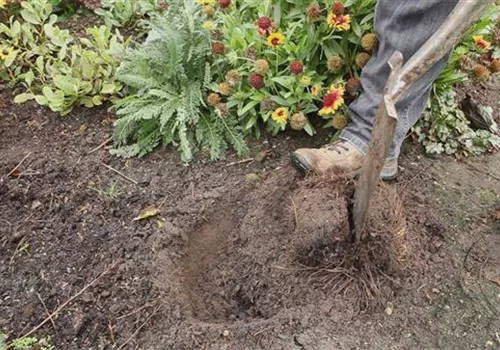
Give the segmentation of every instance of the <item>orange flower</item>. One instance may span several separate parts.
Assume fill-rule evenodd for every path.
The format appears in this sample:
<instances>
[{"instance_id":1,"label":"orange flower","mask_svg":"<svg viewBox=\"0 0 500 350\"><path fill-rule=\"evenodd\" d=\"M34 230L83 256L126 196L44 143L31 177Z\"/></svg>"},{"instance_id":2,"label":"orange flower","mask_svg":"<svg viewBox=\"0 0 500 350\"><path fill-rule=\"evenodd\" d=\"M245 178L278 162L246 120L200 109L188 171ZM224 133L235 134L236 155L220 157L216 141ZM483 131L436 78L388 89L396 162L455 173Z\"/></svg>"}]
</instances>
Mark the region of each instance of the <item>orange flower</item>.
<instances>
[{"instance_id":1,"label":"orange flower","mask_svg":"<svg viewBox=\"0 0 500 350\"><path fill-rule=\"evenodd\" d=\"M336 14L332 12L331 11L328 15L327 20L329 26L335 30L340 31L346 31L350 29L351 25L351 19L350 15Z\"/></svg>"},{"instance_id":2,"label":"orange flower","mask_svg":"<svg viewBox=\"0 0 500 350\"><path fill-rule=\"evenodd\" d=\"M484 50L488 50L490 48L491 44L487 41L485 40L483 36L473 36L473 39L476 45L480 48Z\"/></svg>"},{"instance_id":3,"label":"orange flower","mask_svg":"<svg viewBox=\"0 0 500 350\"><path fill-rule=\"evenodd\" d=\"M334 114L344 103L344 90L343 86L336 86L332 85L329 89L327 94L323 97L323 106L319 113L322 116Z\"/></svg>"}]
</instances>

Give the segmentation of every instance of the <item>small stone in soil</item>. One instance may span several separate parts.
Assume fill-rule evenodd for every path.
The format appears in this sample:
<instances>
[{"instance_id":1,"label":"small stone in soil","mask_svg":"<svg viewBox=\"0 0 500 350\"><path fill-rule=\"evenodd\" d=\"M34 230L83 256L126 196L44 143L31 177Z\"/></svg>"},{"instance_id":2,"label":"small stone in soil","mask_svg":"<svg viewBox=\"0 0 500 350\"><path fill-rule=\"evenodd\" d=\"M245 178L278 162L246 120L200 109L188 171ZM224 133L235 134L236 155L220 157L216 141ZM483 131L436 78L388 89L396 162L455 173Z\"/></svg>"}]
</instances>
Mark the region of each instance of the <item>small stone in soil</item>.
<instances>
[{"instance_id":1,"label":"small stone in soil","mask_svg":"<svg viewBox=\"0 0 500 350\"><path fill-rule=\"evenodd\" d=\"M245 176L248 181L259 181L260 179L259 175L258 175L254 173L250 173Z\"/></svg>"},{"instance_id":2,"label":"small stone in soil","mask_svg":"<svg viewBox=\"0 0 500 350\"><path fill-rule=\"evenodd\" d=\"M390 316L394 313L393 312L394 307L392 303L388 301L387 306L385 310L385 313Z\"/></svg>"},{"instance_id":3,"label":"small stone in soil","mask_svg":"<svg viewBox=\"0 0 500 350\"><path fill-rule=\"evenodd\" d=\"M268 151L261 151L254 157L255 161L261 163L265 161L267 159L268 155Z\"/></svg>"}]
</instances>

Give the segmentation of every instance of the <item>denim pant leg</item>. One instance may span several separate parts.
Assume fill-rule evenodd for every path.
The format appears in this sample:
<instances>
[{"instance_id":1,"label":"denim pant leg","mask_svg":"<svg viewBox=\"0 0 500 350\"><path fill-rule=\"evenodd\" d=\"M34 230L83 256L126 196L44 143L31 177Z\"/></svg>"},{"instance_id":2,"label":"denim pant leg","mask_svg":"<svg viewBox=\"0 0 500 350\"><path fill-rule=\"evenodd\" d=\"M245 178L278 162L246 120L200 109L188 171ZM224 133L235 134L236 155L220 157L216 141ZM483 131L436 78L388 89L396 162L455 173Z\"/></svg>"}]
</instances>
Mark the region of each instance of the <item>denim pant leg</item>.
<instances>
[{"instance_id":1,"label":"denim pant leg","mask_svg":"<svg viewBox=\"0 0 500 350\"><path fill-rule=\"evenodd\" d=\"M359 98L350 105L349 112L352 122L342 131L341 138L351 143L364 153L370 139L375 117L390 71L388 60L396 50L402 52L406 62L439 28L458 2L458 0L378 0L375 18L375 30L379 39L379 46L372 58L363 70L361 77L363 91ZM395 137L392 148L389 154L389 159L394 159L398 157L403 142L407 133L420 117L426 105L433 83L447 63L448 56L439 62L424 76L416 82L397 104L398 115L399 119Z\"/></svg>"}]
</instances>

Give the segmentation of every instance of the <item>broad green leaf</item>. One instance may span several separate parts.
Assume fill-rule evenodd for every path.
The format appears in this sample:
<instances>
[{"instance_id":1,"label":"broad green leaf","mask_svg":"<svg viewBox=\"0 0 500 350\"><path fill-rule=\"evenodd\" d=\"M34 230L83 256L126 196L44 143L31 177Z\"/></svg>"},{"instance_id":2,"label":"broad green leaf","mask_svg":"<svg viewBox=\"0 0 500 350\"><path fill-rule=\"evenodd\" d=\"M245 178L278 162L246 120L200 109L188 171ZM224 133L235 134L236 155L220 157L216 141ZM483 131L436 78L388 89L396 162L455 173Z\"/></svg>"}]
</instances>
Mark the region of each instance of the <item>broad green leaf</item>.
<instances>
[{"instance_id":1,"label":"broad green leaf","mask_svg":"<svg viewBox=\"0 0 500 350\"><path fill-rule=\"evenodd\" d=\"M242 116L249 112L252 109L260 103L260 101L250 101L243 109L239 110L238 109L237 115L241 117Z\"/></svg>"},{"instance_id":2,"label":"broad green leaf","mask_svg":"<svg viewBox=\"0 0 500 350\"><path fill-rule=\"evenodd\" d=\"M53 77L53 81L55 86L60 89L66 94L71 95L76 95L78 92L78 86L74 84L75 80L70 77L61 75L57 75Z\"/></svg>"},{"instance_id":3,"label":"broad green leaf","mask_svg":"<svg viewBox=\"0 0 500 350\"><path fill-rule=\"evenodd\" d=\"M32 87L31 86L33 82L35 77L33 72L30 68L30 70L24 74L24 79L28 87Z\"/></svg>"},{"instance_id":4,"label":"broad green leaf","mask_svg":"<svg viewBox=\"0 0 500 350\"><path fill-rule=\"evenodd\" d=\"M42 89L42 93L44 97L48 100L52 99L54 96L54 94L51 88L47 86L44 86Z\"/></svg>"},{"instance_id":5,"label":"broad green leaf","mask_svg":"<svg viewBox=\"0 0 500 350\"><path fill-rule=\"evenodd\" d=\"M316 133L311 124L309 123L307 123L304 129L310 136L312 136Z\"/></svg>"},{"instance_id":6,"label":"broad green leaf","mask_svg":"<svg viewBox=\"0 0 500 350\"><path fill-rule=\"evenodd\" d=\"M95 105L102 105L103 101L103 97L98 95L94 95L96 96L93 96L92 101L94 104Z\"/></svg>"},{"instance_id":7,"label":"broad green leaf","mask_svg":"<svg viewBox=\"0 0 500 350\"><path fill-rule=\"evenodd\" d=\"M29 23L37 25L41 24L41 19L32 12L29 11L25 9L24 8L21 12L21 15L24 20Z\"/></svg>"},{"instance_id":8,"label":"broad green leaf","mask_svg":"<svg viewBox=\"0 0 500 350\"><path fill-rule=\"evenodd\" d=\"M352 20L351 26L353 31L359 39L360 38L363 36L362 29L355 19L353 22Z\"/></svg>"},{"instance_id":9,"label":"broad green leaf","mask_svg":"<svg viewBox=\"0 0 500 350\"><path fill-rule=\"evenodd\" d=\"M248 121L245 127L246 130L248 130L255 126L257 123L258 119L258 115L257 114L253 116L248 120Z\"/></svg>"},{"instance_id":10,"label":"broad green leaf","mask_svg":"<svg viewBox=\"0 0 500 350\"><path fill-rule=\"evenodd\" d=\"M40 105L44 106L48 104L48 102L46 98L42 95L36 95L35 97L35 101Z\"/></svg>"},{"instance_id":11,"label":"broad green leaf","mask_svg":"<svg viewBox=\"0 0 500 350\"><path fill-rule=\"evenodd\" d=\"M116 87L114 83L104 83L102 87L101 92L103 94L113 94L115 91Z\"/></svg>"},{"instance_id":12,"label":"broad green leaf","mask_svg":"<svg viewBox=\"0 0 500 350\"><path fill-rule=\"evenodd\" d=\"M291 89L294 81L296 79L293 77L287 76L284 76L280 77L273 77L271 80L281 85L286 88Z\"/></svg>"},{"instance_id":13,"label":"broad green leaf","mask_svg":"<svg viewBox=\"0 0 500 350\"><path fill-rule=\"evenodd\" d=\"M31 100L35 98L35 95L31 93L21 93L14 98L14 102L18 104L21 104L27 101Z\"/></svg>"}]
</instances>

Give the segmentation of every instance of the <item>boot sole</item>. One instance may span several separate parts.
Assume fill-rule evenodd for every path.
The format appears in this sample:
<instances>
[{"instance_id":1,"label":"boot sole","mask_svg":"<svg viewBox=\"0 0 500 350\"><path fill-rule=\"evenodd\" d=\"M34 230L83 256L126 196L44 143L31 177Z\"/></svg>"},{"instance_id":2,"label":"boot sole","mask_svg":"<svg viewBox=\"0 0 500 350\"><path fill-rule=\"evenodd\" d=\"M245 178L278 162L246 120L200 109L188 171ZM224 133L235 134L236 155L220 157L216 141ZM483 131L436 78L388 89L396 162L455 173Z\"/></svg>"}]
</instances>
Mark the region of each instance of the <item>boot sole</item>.
<instances>
[{"instance_id":1,"label":"boot sole","mask_svg":"<svg viewBox=\"0 0 500 350\"><path fill-rule=\"evenodd\" d=\"M302 156L298 154L293 153L290 159L292 164L295 169L304 175L310 174L313 170L311 166L307 160ZM384 181L392 181L398 178L398 168L394 169L383 167L381 174L381 179ZM361 169L359 169L350 174L356 177L361 173Z\"/></svg>"}]
</instances>

